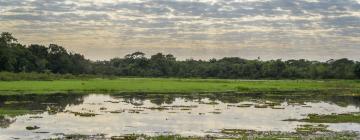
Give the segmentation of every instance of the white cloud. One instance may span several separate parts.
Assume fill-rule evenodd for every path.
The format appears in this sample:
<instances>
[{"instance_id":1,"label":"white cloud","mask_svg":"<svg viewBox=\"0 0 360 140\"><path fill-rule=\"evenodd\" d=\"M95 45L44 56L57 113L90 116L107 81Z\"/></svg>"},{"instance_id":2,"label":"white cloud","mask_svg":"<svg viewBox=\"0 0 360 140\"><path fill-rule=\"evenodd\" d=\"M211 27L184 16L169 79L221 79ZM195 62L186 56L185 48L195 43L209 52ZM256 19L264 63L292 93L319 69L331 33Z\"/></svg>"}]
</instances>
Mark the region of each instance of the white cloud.
<instances>
[{"instance_id":1,"label":"white cloud","mask_svg":"<svg viewBox=\"0 0 360 140\"><path fill-rule=\"evenodd\" d=\"M60 0L56 1L50 0L0 0L0 30L13 32L27 43L49 43L54 41L65 45L75 51L79 51L91 58L110 57L105 54L94 56L95 46L103 49L126 48L134 48L148 50L152 47L156 50L179 50L179 48L190 48L202 46L210 50L215 50L220 47L232 50L239 50L251 47L247 50L260 50L264 48L274 48L274 51L297 51L305 53L302 48L306 45L306 50L319 51L330 47L345 54L338 55L355 57L354 52L360 45L360 0L354 0L269 0ZM198 55L206 55L198 51ZM286 57L279 55L278 57Z\"/></svg>"}]
</instances>

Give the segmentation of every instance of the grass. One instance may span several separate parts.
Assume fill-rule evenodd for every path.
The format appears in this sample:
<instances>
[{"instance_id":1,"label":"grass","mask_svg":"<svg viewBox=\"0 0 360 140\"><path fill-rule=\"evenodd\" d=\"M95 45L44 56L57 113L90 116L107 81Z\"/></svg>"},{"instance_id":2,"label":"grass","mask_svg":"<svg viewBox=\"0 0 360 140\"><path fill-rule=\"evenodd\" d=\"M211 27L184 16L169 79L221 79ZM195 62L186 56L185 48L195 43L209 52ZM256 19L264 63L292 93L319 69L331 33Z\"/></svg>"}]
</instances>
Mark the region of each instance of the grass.
<instances>
[{"instance_id":1,"label":"grass","mask_svg":"<svg viewBox=\"0 0 360 140\"><path fill-rule=\"evenodd\" d=\"M308 117L309 118L303 119L300 121L315 123L360 123L360 113L349 113L345 114L335 114L327 115L309 114Z\"/></svg>"},{"instance_id":2,"label":"grass","mask_svg":"<svg viewBox=\"0 0 360 140\"><path fill-rule=\"evenodd\" d=\"M306 124L308 125L301 125L297 127L299 128L296 128L296 131L299 133L310 133L323 132L327 132L330 130L326 129L329 127L326 125L321 124L317 125L312 125Z\"/></svg>"},{"instance_id":3,"label":"grass","mask_svg":"<svg viewBox=\"0 0 360 140\"><path fill-rule=\"evenodd\" d=\"M149 136L142 134L136 135L138 134L134 134L119 136L113 136L109 139L113 140L139 140L137 139L146 140L301 140L305 139L314 140L330 140L334 139L339 140L347 140L356 139L357 137L356 133L346 132L328 132L321 134L310 134L298 133L276 132L269 131L267 132L260 132L252 131L251 133L244 135L243 133L239 134L234 134L222 136L212 136L208 135L203 137L195 136L168 135ZM73 134L65 135L63 136L67 139L108 139L104 134L89 135ZM55 138L56 140L60 139Z\"/></svg>"},{"instance_id":4,"label":"grass","mask_svg":"<svg viewBox=\"0 0 360 140\"><path fill-rule=\"evenodd\" d=\"M102 79L80 80L66 80L44 81L0 81L0 94L36 93L38 94L51 93L65 93L72 92L76 93L101 92L115 93L122 92L147 92L166 93L211 92L261 92L284 91L314 91L337 90L349 90L358 92L360 88L360 82L355 80L327 80L323 81L309 80L229 80L207 79L185 79L163 78L119 78L117 79Z\"/></svg>"},{"instance_id":5,"label":"grass","mask_svg":"<svg viewBox=\"0 0 360 140\"><path fill-rule=\"evenodd\" d=\"M45 73L38 73L34 72L30 73L19 72L21 73L4 72L0 72L0 81L12 81L31 80L35 80L48 81L64 79L81 79L85 80L93 78L100 77L109 78L107 79L114 78L111 76L106 76L88 75L81 75L63 74Z\"/></svg>"},{"instance_id":6,"label":"grass","mask_svg":"<svg viewBox=\"0 0 360 140\"><path fill-rule=\"evenodd\" d=\"M19 110L13 109L8 109L0 108L0 116L2 115L15 116L27 114L32 112L30 110L18 109Z\"/></svg>"}]
</instances>

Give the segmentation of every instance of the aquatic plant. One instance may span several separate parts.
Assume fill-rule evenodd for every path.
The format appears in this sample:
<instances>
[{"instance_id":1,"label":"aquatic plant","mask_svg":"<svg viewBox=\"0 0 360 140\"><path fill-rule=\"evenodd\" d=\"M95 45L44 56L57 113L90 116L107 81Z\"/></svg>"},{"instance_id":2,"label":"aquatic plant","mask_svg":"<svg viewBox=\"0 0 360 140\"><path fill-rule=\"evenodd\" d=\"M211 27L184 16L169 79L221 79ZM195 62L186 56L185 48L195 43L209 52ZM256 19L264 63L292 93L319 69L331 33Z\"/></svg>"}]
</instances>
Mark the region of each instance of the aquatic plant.
<instances>
[{"instance_id":1,"label":"aquatic plant","mask_svg":"<svg viewBox=\"0 0 360 140\"><path fill-rule=\"evenodd\" d=\"M33 130L40 129L40 127L36 126L28 126L27 125L26 130Z\"/></svg>"}]
</instances>

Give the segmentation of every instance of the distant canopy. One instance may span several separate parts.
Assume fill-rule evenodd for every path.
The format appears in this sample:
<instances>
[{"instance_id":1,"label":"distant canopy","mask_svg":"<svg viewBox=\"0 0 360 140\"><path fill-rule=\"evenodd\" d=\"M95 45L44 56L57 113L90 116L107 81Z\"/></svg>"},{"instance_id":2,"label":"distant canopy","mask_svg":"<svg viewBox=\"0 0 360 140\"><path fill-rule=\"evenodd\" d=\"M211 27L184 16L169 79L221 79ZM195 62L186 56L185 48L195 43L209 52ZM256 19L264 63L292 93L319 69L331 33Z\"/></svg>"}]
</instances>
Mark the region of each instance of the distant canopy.
<instances>
[{"instance_id":1,"label":"distant canopy","mask_svg":"<svg viewBox=\"0 0 360 140\"><path fill-rule=\"evenodd\" d=\"M177 61L175 56L168 54L158 53L147 58L145 53L139 51L129 54L122 58L116 58L106 61L93 61L86 59L83 55L76 53L72 53L68 51L63 47L55 44L51 44L47 47L42 45L34 44L28 46L20 44L17 40L11 33L3 32L0 38L0 71L17 72L37 72L41 73L48 72L64 74L81 74L104 75L127 76L152 77L191 77L214 78L229 78L236 79L240 78L249 79L293 79L297 78L308 79L353 79L360 78L360 63L346 58L335 60L332 59L326 62L312 61L303 59L297 60L275 60L263 61L259 58L254 60L249 60L236 57L226 57L221 59L199 60L190 59L183 61Z\"/></svg>"}]
</instances>

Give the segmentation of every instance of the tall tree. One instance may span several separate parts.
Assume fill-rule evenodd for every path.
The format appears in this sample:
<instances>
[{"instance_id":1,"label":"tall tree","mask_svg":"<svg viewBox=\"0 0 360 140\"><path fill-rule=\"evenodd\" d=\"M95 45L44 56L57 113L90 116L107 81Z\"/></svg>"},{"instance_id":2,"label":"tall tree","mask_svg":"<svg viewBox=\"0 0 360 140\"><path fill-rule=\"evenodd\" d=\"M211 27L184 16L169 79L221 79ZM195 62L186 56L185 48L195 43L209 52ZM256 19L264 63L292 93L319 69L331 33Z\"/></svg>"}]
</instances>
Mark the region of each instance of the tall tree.
<instances>
[{"instance_id":1,"label":"tall tree","mask_svg":"<svg viewBox=\"0 0 360 140\"><path fill-rule=\"evenodd\" d=\"M69 55L66 50L66 49L62 47L55 44L50 44L49 47L48 62L49 60L49 68L52 72L57 73L65 74L70 72L70 67L72 67L73 66L69 57Z\"/></svg>"},{"instance_id":2,"label":"tall tree","mask_svg":"<svg viewBox=\"0 0 360 140\"><path fill-rule=\"evenodd\" d=\"M358 79L359 78L360 80L360 62L357 62L354 69L354 72Z\"/></svg>"}]
</instances>

